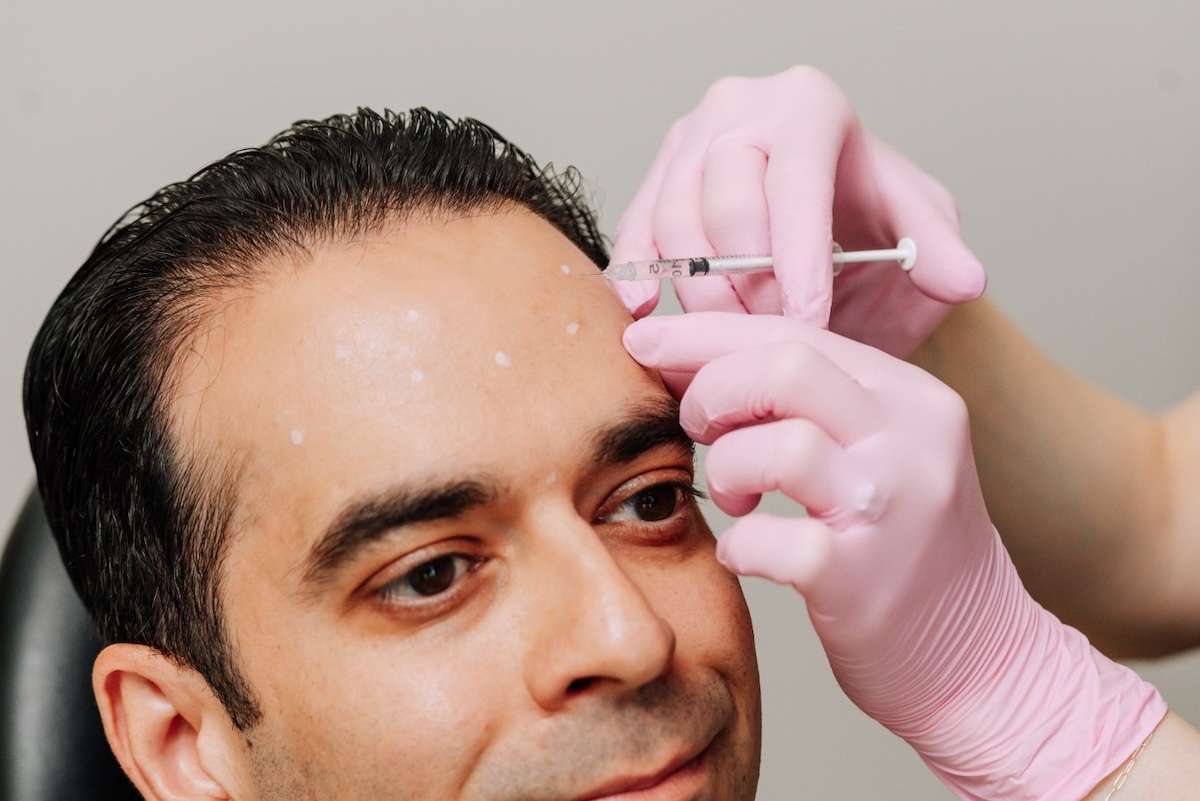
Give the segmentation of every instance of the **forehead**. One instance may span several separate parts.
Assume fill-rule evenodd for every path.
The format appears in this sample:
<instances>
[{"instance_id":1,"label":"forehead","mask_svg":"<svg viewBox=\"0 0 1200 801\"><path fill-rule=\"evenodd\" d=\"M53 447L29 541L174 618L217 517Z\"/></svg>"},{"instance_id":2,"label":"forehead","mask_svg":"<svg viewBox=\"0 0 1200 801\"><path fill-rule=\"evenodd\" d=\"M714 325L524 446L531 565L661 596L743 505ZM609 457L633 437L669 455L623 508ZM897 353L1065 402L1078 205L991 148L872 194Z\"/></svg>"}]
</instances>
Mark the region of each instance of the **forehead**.
<instances>
[{"instance_id":1,"label":"forehead","mask_svg":"<svg viewBox=\"0 0 1200 801\"><path fill-rule=\"evenodd\" d=\"M450 476L467 469L499 469L516 481L555 469L605 421L644 397L664 395L660 385L626 355L619 339L630 318L591 262L550 224L528 212L516 209L467 217L410 221L351 243L315 249L305 261L270 266L268 279L227 301L193 343L180 368L181 384L173 410L177 428L190 445L218 455L236 451L246 465L239 506L286 504L290 513L311 517L347 493L422 475Z\"/></svg>"}]
</instances>

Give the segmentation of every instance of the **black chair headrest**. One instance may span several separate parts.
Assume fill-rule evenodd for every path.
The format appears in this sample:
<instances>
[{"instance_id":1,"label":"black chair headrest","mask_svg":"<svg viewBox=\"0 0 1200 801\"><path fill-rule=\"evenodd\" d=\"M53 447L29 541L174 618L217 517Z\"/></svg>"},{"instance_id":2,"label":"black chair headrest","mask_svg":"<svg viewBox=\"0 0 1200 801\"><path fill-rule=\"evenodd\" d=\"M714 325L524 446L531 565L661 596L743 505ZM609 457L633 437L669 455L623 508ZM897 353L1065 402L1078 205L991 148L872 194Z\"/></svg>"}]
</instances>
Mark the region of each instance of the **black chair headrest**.
<instances>
[{"instance_id":1,"label":"black chair headrest","mask_svg":"<svg viewBox=\"0 0 1200 801\"><path fill-rule=\"evenodd\" d=\"M38 496L34 490L22 510L0 561L0 801L139 800L140 796L122 772L105 739L91 687L91 667L101 647L90 618L72 586L64 568Z\"/></svg>"}]
</instances>

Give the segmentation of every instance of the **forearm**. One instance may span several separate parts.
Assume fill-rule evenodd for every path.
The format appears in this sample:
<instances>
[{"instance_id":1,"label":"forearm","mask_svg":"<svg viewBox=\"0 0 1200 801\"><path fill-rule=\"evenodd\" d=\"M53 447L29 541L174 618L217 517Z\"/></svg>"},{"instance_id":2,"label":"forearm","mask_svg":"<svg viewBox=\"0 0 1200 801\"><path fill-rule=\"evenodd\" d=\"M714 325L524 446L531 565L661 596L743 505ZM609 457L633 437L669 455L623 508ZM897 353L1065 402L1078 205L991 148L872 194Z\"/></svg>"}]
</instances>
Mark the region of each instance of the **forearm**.
<instances>
[{"instance_id":1,"label":"forearm","mask_svg":"<svg viewBox=\"0 0 1200 801\"><path fill-rule=\"evenodd\" d=\"M1200 783L1200 732L1176 715L1169 713L1155 732L1152 739L1140 753L1136 752L1088 795L1085 801L1158 801L1191 798Z\"/></svg>"},{"instance_id":2,"label":"forearm","mask_svg":"<svg viewBox=\"0 0 1200 801\"><path fill-rule=\"evenodd\" d=\"M1194 587L1200 547L1200 510L1192 500L1200 473L1194 461L1200 450L1199 399L1158 420L1070 374L1046 358L985 300L956 307L912 359L963 395L970 409L973 445L989 511L1031 593L1065 621L1085 632L1099 648L1114 656L1147 656L1174 651L1200 642L1200 607Z\"/></svg>"}]
</instances>

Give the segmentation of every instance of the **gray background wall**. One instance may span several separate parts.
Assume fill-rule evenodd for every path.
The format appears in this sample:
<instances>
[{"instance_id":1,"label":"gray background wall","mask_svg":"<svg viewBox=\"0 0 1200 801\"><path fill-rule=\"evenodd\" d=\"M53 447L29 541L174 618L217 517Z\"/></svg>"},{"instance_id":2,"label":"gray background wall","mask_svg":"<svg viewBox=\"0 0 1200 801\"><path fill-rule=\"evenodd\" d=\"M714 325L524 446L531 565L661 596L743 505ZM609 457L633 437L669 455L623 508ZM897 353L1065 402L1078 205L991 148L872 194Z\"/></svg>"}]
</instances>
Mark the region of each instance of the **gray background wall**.
<instances>
[{"instance_id":1,"label":"gray background wall","mask_svg":"<svg viewBox=\"0 0 1200 801\"><path fill-rule=\"evenodd\" d=\"M966 237L990 270L990 294L1035 340L1063 363L1147 408L1161 411L1200 385L1200 268L1200 47L1200 4L1179 0L965 3L935 0L908 2L647 2L375 2L371 0L183 3L143 0L101 3L6 0L0 7L0 266L0 516L13 516L32 479L18 400L24 353L51 300L109 223L132 202L237 147L260 143L293 120L369 106L401 108L424 104L486 120L542 159L575 164L593 181L609 233L647 167L668 124L695 104L707 84L725 74L766 74L803 61L824 69L846 88L868 125L945 182L960 200ZM909 750L846 703L833 682L797 598L790 592L750 581L765 679L766 732L761 798L949 798ZM1200 724L1200 659L1185 658L1144 668L1181 712Z\"/></svg>"}]
</instances>

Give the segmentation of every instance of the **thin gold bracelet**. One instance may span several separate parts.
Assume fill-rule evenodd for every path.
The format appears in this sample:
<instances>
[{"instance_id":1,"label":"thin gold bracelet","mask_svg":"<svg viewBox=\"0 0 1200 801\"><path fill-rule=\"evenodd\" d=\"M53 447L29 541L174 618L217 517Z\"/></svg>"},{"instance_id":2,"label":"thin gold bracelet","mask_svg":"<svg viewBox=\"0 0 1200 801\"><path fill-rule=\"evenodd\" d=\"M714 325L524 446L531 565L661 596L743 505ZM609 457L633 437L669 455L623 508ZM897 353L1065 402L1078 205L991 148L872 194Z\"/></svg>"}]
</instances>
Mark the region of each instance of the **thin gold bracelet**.
<instances>
[{"instance_id":1,"label":"thin gold bracelet","mask_svg":"<svg viewBox=\"0 0 1200 801\"><path fill-rule=\"evenodd\" d=\"M1150 733L1150 734L1133 753L1125 767L1117 777L1112 788L1105 797L1104 801L1109 801L1122 787L1132 770L1136 762L1150 743L1154 736L1156 730Z\"/></svg>"}]
</instances>

